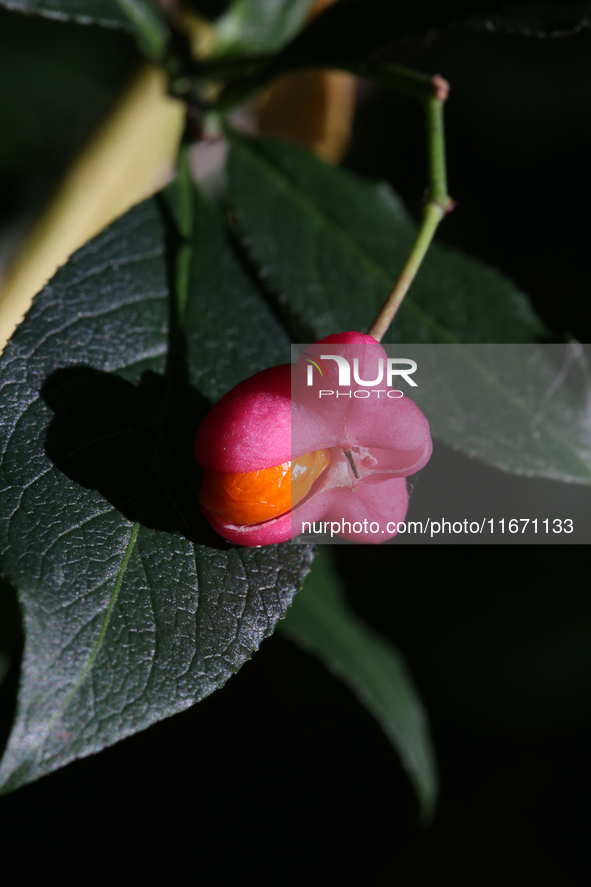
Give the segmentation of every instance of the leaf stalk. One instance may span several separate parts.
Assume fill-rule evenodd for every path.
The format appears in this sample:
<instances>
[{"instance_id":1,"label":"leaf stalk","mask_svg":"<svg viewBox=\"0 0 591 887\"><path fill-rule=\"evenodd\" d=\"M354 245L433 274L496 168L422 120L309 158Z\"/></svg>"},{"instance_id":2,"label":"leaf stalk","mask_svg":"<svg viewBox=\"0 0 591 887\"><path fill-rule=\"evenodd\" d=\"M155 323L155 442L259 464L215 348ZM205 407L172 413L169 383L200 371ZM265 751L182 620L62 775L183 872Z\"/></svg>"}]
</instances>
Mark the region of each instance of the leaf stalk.
<instances>
[{"instance_id":1,"label":"leaf stalk","mask_svg":"<svg viewBox=\"0 0 591 887\"><path fill-rule=\"evenodd\" d=\"M403 268L386 300L368 332L379 342L386 333L414 279L427 252L439 223L454 206L453 200L448 196L446 170L443 107L449 91L449 85L438 75L431 78L401 68L393 72L394 76L388 77L389 85L419 99L424 107L426 122L429 182L428 195L417 237ZM425 92L426 80L429 84Z\"/></svg>"}]
</instances>

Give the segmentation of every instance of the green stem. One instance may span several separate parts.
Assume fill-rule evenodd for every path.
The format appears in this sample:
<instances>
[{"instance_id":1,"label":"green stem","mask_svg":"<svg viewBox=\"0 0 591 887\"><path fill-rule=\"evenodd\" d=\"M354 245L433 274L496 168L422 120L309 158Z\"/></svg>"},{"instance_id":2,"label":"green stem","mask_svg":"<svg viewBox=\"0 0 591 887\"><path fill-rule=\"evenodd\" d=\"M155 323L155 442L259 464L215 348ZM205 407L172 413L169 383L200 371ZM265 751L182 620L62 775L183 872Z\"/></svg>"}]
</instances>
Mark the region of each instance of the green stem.
<instances>
[{"instance_id":1,"label":"green stem","mask_svg":"<svg viewBox=\"0 0 591 887\"><path fill-rule=\"evenodd\" d=\"M428 148L429 189L427 203L424 209L422 221L416 240L405 264L389 295L369 330L369 334L380 342L388 329L416 275L441 220L454 206L447 192L443 114L443 106L448 90L447 84L439 77L430 78L430 94L426 96L419 93L421 86L417 80L423 75L415 75L412 80L404 85L406 94L412 94L421 100L425 108Z\"/></svg>"},{"instance_id":2,"label":"green stem","mask_svg":"<svg viewBox=\"0 0 591 887\"><path fill-rule=\"evenodd\" d=\"M436 96L431 96L425 103L428 150L429 186L429 202L439 204L444 214L453 209L453 204L448 194L447 185L443 110L444 100Z\"/></svg>"},{"instance_id":3,"label":"green stem","mask_svg":"<svg viewBox=\"0 0 591 887\"><path fill-rule=\"evenodd\" d=\"M177 255L176 294L177 320L182 327L183 323L189 287L190 266L192 254L193 202L192 196L194 187L189 166L189 144L184 140L179 152L177 172L177 222L181 239Z\"/></svg>"},{"instance_id":4,"label":"green stem","mask_svg":"<svg viewBox=\"0 0 591 887\"><path fill-rule=\"evenodd\" d=\"M448 85L440 77L434 77L397 65L352 61L339 66L361 78L367 79L414 99L424 103L435 95L444 101L449 89Z\"/></svg>"},{"instance_id":5,"label":"green stem","mask_svg":"<svg viewBox=\"0 0 591 887\"><path fill-rule=\"evenodd\" d=\"M386 301L374 321L368 332L372 336L379 342L387 331L415 276L429 247L436 229L444 214L443 210L439 204L429 202L425 208L419 233L404 267Z\"/></svg>"}]
</instances>

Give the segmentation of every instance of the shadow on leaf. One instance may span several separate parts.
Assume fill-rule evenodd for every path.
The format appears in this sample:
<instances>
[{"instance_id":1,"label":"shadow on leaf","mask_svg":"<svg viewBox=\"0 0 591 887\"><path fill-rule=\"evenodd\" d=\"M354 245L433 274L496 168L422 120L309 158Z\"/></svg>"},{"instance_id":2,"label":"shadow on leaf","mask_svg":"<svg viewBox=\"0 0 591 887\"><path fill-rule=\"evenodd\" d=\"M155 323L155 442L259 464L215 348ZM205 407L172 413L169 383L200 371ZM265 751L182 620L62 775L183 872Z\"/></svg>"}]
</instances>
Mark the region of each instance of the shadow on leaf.
<instances>
[{"instance_id":1,"label":"shadow on leaf","mask_svg":"<svg viewBox=\"0 0 591 887\"><path fill-rule=\"evenodd\" d=\"M56 369L43 384L41 396L54 414L46 435L45 450L52 463L68 477L85 488L96 490L127 518L151 529L180 533L191 541L223 548L229 547L210 527L201 514L198 498L202 472L193 460L193 444L197 429L211 405L180 376L160 375L150 371L143 372L139 386L135 385L116 375L84 366Z\"/></svg>"}]
</instances>

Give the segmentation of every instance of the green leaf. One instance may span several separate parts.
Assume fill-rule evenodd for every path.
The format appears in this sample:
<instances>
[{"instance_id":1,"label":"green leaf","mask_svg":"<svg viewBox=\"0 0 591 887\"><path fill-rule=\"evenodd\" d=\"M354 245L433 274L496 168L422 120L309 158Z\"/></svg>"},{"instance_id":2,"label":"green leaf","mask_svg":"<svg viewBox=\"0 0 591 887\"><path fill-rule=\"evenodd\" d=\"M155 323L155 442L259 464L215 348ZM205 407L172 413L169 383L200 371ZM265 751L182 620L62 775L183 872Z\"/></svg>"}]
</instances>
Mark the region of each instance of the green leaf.
<instances>
[{"instance_id":1,"label":"green leaf","mask_svg":"<svg viewBox=\"0 0 591 887\"><path fill-rule=\"evenodd\" d=\"M129 21L116 0L71 0L0 0L0 5L11 11L16 11L27 14L37 14L44 17L60 21L75 21L82 24L95 24L110 27L128 27Z\"/></svg>"},{"instance_id":2,"label":"green leaf","mask_svg":"<svg viewBox=\"0 0 591 887\"><path fill-rule=\"evenodd\" d=\"M345 329L367 329L383 303L415 240L416 227L391 189L385 183L373 183L323 163L305 149L277 141L234 137L230 161L230 189L232 212L246 248L268 286L290 313L302 341L308 341ZM394 324L383 342L532 342L548 334L521 292L499 273L455 251L433 245Z\"/></svg>"},{"instance_id":3,"label":"green leaf","mask_svg":"<svg viewBox=\"0 0 591 887\"><path fill-rule=\"evenodd\" d=\"M168 28L157 3L152 0L0 0L0 5L9 10L29 14L36 14L60 21L72 21L82 24L89 24L126 29L134 33L141 47L150 57L159 58L163 56L168 38Z\"/></svg>"},{"instance_id":4,"label":"green leaf","mask_svg":"<svg viewBox=\"0 0 591 887\"><path fill-rule=\"evenodd\" d=\"M444 3L439 0L375 0L340 0L315 19L285 48L276 61L277 68L283 70L298 67L328 66L344 59L358 61L395 40L413 35L418 35L449 24L463 14L474 10L477 5L473 0L448 0Z\"/></svg>"},{"instance_id":5,"label":"green leaf","mask_svg":"<svg viewBox=\"0 0 591 887\"><path fill-rule=\"evenodd\" d=\"M437 31L453 25L464 25L538 36L550 36L555 33L571 33L589 25L591 21L591 3L586 0L559 0L544 2L520 0L445 0L398 0L340 0L315 19L289 44L271 64L274 74L301 67L349 67L387 47L395 41Z\"/></svg>"},{"instance_id":6,"label":"green leaf","mask_svg":"<svg viewBox=\"0 0 591 887\"><path fill-rule=\"evenodd\" d=\"M567 345L542 345L433 347L421 346L409 350L421 369L421 380L411 397L428 417L434 434L445 443L471 456L508 472L531 477L535 476L572 483L591 484L591 443L589 437L589 420L591 409L591 373L582 346L574 342Z\"/></svg>"},{"instance_id":7,"label":"green leaf","mask_svg":"<svg viewBox=\"0 0 591 887\"><path fill-rule=\"evenodd\" d=\"M304 149L274 141L234 138L230 163L232 213L245 247L301 342L311 341L341 330L365 330L376 315L406 259L416 235L416 228L391 190L326 165ZM423 360L424 380L416 399L428 417L434 437L505 471L581 483L591 483L591 453L588 446L589 374L583 355L578 355L567 383L551 388L561 372L561 358L555 364L540 352L532 355L532 372L525 374L521 357L512 351L503 366L496 365L499 353L458 347L444 365ZM430 250L384 342L427 343L486 343L535 342L548 334L521 292L497 272L457 252L435 245ZM552 390L552 397L545 403L545 392Z\"/></svg>"},{"instance_id":8,"label":"green leaf","mask_svg":"<svg viewBox=\"0 0 591 887\"><path fill-rule=\"evenodd\" d=\"M534 0L517 0L517 2L499 2L492 4L483 4L485 10L468 16L463 22L464 26L484 29L489 31L543 38L572 34L591 27L591 3L586 0Z\"/></svg>"},{"instance_id":9,"label":"green leaf","mask_svg":"<svg viewBox=\"0 0 591 887\"><path fill-rule=\"evenodd\" d=\"M318 656L334 673L345 681L379 723L399 755L417 793L422 820L428 821L433 813L437 797L437 780L435 760L425 712L400 654L388 643L361 623L349 609L327 550L321 547L302 592L295 598L284 622L278 624L281 631L308 651Z\"/></svg>"},{"instance_id":10,"label":"green leaf","mask_svg":"<svg viewBox=\"0 0 591 887\"><path fill-rule=\"evenodd\" d=\"M211 401L248 375L287 358L288 338L234 254L218 211L195 192L189 201L190 237L185 278L173 269L185 246L172 221L173 209L160 198L141 203L78 252L35 299L32 308L6 348L0 366L3 419L0 429L0 569L17 588L24 616L25 652L16 723L0 769L0 790L10 791L77 758L90 754L193 704L217 689L247 661L283 615L309 568L313 552L286 544L253 549L231 547L212 531L201 516L198 501L199 473L192 456L194 435ZM188 290L183 312L178 297L184 286Z\"/></svg>"},{"instance_id":11,"label":"green leaf","mask_svg":"<svg viewBox=\"0 0 591 887\"><path fill-rule=\"evenodd\" d=\"M226 11L216 22L216 40L214 51L215 55L240 54L254 55L275 52L291 39L300 29L311 6L311 0L234 0Z\"/></svg>"}]
</instances>

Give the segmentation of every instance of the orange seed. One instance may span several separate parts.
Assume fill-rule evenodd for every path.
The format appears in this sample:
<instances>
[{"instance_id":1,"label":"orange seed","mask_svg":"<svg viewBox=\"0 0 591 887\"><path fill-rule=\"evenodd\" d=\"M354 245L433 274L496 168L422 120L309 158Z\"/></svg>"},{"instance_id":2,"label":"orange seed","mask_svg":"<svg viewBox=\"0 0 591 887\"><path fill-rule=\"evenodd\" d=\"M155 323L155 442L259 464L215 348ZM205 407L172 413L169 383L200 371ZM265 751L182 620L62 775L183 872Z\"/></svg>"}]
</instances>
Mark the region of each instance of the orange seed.
<instances>
[{"instance_id":1,"label":"orange seed","mask_svg":"<svg viewBox=\"0 0 591 887\"><path fill-rule=\"evenodd\" d=\"M200 502L204 508L237 525L249 525L266 521L286 513L306 496L314 483L330 463L330 453L326 448L308 453L291 462L247 473L230 473L205 470L200 495Z\"/></svg>"}]
</instances>

